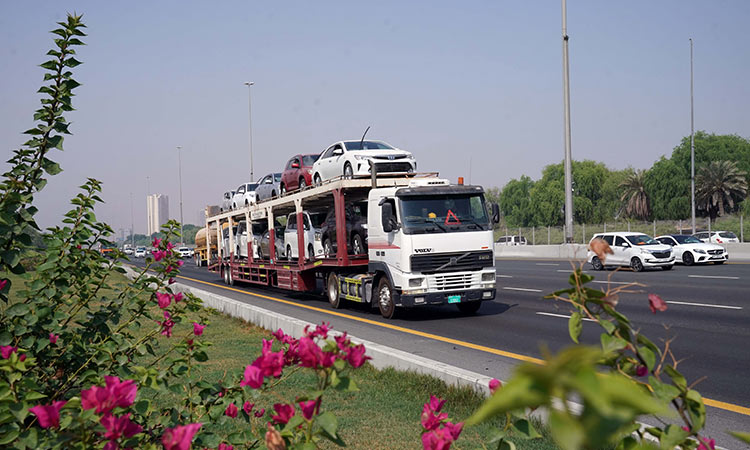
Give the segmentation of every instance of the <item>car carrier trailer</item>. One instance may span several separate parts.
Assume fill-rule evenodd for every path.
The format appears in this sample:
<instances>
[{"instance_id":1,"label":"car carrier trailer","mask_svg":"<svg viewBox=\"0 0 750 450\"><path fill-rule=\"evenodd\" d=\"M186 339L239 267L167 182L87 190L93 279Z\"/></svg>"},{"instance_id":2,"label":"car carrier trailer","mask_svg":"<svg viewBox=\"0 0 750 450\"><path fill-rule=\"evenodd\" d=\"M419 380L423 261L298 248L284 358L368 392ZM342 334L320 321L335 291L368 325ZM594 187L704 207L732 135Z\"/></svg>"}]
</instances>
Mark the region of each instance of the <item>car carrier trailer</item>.
<instances>
[{"instance_id":1,"label":"car carrier trailer","mask_svg":"<svg viewBox=\"0 0 750 450\"><path fill-rule=\"evenodd\" d=\"M475 313L483 301L494 299L496 278L494 263L493 226L498 220L498 206L485 201L483 187L452 184L434 174L417 174L408 176L361 179L338 179L245 207L207 217L205 230L216 234L218 251L215 258L209 253L207 263L209 270L219 273L227 285L241 282L303 292L324 292L333 308L341 308L346 301L365 303L378 308L385 318L392 318L399 307L454 304L464 313ZM239 258L233 251L236 247L234 233L228 232L228 245L224 245L220 229L233 229L244 219L248 230L259 221L268 222L268 249L275 249L276 218L296 213L298 225L303 223L303 212L322 212L331 208L335 211L336 254L320 257L306 256L303 226L297 226L297 255L304 255L296 260L279 258L271 251L262 259L254 258L253 246L256 241L249 232L247 257ZM362 254L349 254L345 210L347 203L367 202L367 251Z\"/></svg>"}]
</instances>

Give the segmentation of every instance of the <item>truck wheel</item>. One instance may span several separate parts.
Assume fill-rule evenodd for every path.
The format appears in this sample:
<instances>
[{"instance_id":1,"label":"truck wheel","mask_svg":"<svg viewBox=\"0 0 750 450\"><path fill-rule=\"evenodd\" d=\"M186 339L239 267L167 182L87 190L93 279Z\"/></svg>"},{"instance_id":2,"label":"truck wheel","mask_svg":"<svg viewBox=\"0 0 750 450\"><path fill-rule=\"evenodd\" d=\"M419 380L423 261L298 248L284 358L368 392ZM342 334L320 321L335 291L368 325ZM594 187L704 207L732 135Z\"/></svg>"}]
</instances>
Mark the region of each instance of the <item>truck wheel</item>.
<instances>
[{"instance_id":1,"label":"truck wheel","mask_svg":"<svg viewBox=\"0 0 750 450\"><path fill-rule=\"evenodd\" d=\"M457 307L460 312L466 314L473 314L477 313L481 306L482 302L480 301L471 301L473 302L459 303L458 302Z\"/></svg>"},{"instance_id":2,"label":"truck wheel","mask_svg":"<svg viewBox=\"0 0 750 450\"><path fill-rule=\"evenodd\" d=\"M643 264L639 258L634 256L631 260L630 268L631 267L633 271L638 272L640 272L644 270Z\"/></svg>"},{"instance_id":3,"label":"truck wheel","mask_svg":"<svg viewBox=\"0 0 750 450\"><path fill-rule=\"evenodd\" d=\"M339 309L343 306L340 297L340 287L339 280L336 274L332 272L328 278L327 285L327 289L326 289L329 302L334 309Z\"/></svg>"},{"instance_id":4,"label":"truck wheel","mask_svg":"<svg viewBox=\"0 0 750 450\"><path fill-rule=\"evenodd\" d=\"M395 316L396 308L393 297L393 289L390 282L386 276L382 276L378 284L378 288L377 297L379 309L382 316L387 319L391 319Z\"/></svg>"},{"instance_id":5,"label":"truck wheel","mask_svg":"<svg viewBox=\"0 0 750 450\"><path fill-rule=\"evenodd\" d=\"M232 271L231 267L227 267L227 284L231 286L234 286L235 282L234 277L233 279Z\"/></svg>"},{"instance_id":6,"label":"truck wheel","mask_svg":"<svg viewBox=\"0 0 750 450\"><path fill-rule=\"evenodd\" d=\"M222 271L223 279L225 284L229 284L228 273L228 267L224 265L222 267Z\"/></svg>"},{"instance_id":7,"label":"truck wheel","mask_svg":"<svg viewBox=\"0 0 750 450\"><path fill-rule=\"evenodd\" d=\"M335 257L332 246L330 239L326 239L323 243L324 256L327 258Z\"/></svg>"},{"instance_id":8,"label":"truck wheel","mask_svg":"<svg viewBox=\"0 0 750 450\"><path fill-rule=\"evenodd\" d=\"M354 234L352 238L352 253L355 255L359 255L364 254L364 247L361 236L358 234Z\"/></svg>"}]
</instances>

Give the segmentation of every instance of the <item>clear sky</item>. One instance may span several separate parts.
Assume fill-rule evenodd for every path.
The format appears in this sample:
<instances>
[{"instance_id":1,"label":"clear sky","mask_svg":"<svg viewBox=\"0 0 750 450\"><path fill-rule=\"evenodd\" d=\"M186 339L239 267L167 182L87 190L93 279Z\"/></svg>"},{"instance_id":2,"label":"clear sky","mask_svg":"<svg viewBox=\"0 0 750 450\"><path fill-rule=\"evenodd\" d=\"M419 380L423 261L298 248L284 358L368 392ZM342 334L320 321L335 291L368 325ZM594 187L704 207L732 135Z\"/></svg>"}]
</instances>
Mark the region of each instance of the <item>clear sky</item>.
<instances>
[{"instance_id":1,"label":"clear sky","mask_svg":"<svg viewBox=\"0 0 750 450\"><path fill-rule=\"evenodd\" d=\"M83 84L74 99L76 111L68 115L74 135L65 139L65 152L51 155L64 168L37 198L41 226L56 225L86 176L103 180L105 204L97 209L98 217L117 229L130 227L130 193L135 201L135 233L145 233L147 176L152 192L169 195L171 217L179 218L176 146L181 145L185 223L198 223L198 212L207 204L218 204L223 192L249 180L248 129L248 90L242 82L252 81L253 143L256 178L277 170L295 153L317 153L337 139L359 138L367 126L372 126L368 136L414 152L422 171L436 171L453 180L462 175L476 184L499 186L524 174L538 179L544 166L563 159L561 1L285 1L190 1L126 2L29 0L0 2L0 141L5 158L26 139L19 133L31 126L43 72L39 66L51 44L50 29L70 11L83 12L88 34L74 77ZM568 0L572 117L572 150L574 159L595 159L613 168L647 168L662 155L668 155L689 131L689 36L695 40L695 85L696 129L750 136L750 0L634 0L628 1Z\"/></svg>"}]
</instances>

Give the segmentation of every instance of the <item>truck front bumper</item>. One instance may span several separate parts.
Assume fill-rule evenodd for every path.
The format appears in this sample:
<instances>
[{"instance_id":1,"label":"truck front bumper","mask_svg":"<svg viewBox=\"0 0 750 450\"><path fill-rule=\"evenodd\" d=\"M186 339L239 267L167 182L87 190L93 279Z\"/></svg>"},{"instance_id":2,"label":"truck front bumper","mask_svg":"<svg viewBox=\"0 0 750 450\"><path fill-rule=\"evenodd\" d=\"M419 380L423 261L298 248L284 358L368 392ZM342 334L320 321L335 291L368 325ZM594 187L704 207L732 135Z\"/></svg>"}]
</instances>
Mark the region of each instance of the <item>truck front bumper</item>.
<instances>
[{"instance_id":1,"label":"truck front bumper","mask_svg":"<svg viewBox=\"0 0 750 450\"><path fill-rule=\"evenodd\" d=\"M416 294L400 294L396 300L396 306L413 307L427 305L439 305L480 301L493 300L496 294L496 288L477 288L468 290L435 292Z\"/></svg>"}]
</instances>

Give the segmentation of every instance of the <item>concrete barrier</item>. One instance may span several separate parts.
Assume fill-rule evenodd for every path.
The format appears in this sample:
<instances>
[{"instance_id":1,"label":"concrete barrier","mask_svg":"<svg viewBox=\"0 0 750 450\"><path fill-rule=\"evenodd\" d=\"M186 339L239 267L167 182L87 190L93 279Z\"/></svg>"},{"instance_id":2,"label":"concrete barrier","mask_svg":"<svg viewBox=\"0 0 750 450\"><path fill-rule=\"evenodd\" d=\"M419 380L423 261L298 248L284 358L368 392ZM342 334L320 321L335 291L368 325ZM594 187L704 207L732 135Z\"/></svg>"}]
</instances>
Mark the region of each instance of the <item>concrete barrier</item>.
<instances>
[{"instance_id":1,"label":"concrete barrier","mask_svg":"<svg viewBox=\"0 0 750 450\"><path fill-rule=\"evenodd\" d=\"M579 244L539 245L525 245L511 246L499 244L495 244L495 254L496 258L523 259L553 259L576 260L585 260L587 256L587 245ZM734 243L722 245L729 254L729 261L750 261L750 243Z\"/></svg>"}]
</instances>

